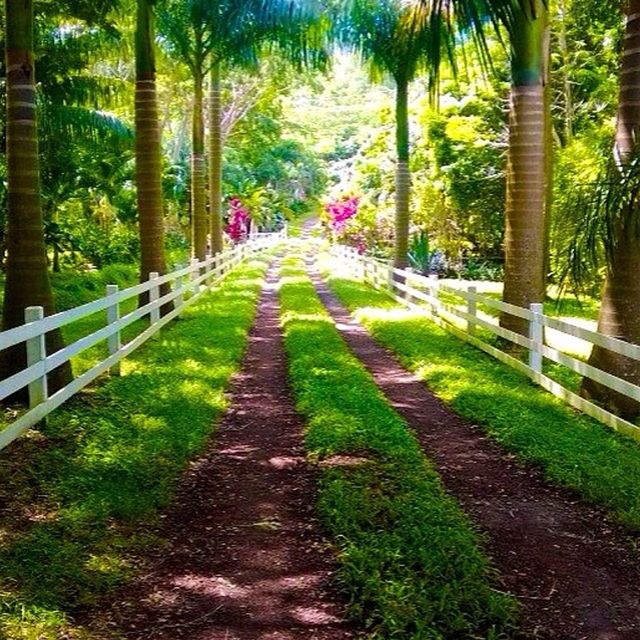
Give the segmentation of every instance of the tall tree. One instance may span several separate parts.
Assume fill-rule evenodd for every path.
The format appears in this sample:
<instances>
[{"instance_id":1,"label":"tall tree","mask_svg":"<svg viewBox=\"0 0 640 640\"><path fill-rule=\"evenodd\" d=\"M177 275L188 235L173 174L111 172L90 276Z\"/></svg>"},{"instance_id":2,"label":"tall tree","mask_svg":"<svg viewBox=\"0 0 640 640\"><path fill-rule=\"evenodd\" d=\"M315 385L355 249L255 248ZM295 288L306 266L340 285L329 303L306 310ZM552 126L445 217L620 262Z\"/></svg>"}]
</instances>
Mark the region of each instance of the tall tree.
<instances>
[{"instance_id":1,"label":"tall tree","mask_svg":"<svg viewBox=\"0 0 640 640\"><path fill-rule=\"evenodd\" d=\"M210 233L212 254L219 254L223 249L222 191L223 144L222 125L221 71L220 60L216 60L212 67L211 73L209 103L209 182L210 196L209 200L210 212Z\"/></svg>"},{"instance_id":2,"label":"tall tree","mask_svg":"<svg viewBox=\"0 0 640 640\"><path fill-rule=\"evenodd\" d=\"M320 18L321 6L314 0L216 0L209 3L208 26L208 37L211 44L210 56L209 135L209 173L211 232L211 242L213 254L221 251L223 246L222 199L222 171L223 149L221 86L224 71L234 67L256 68L261 52L269 45L272 52L276 51L300 67L308 65L321 66L325 59L324 34Z\"/></svg>"},{"instance_id":3,"label":"tall tree","mask_svg":"<svg viewBox=\"0 0 640 640\"><path fill-rule=\"evenodd\" d=\"M395 235L394 266L402 269L407 266L411 180L409 165L409 90L410 84L421 69L425 68L434 57L432 31L429 16L429 8L425 9L419 3L403 2L399 0L354 0L347 3L348 10L345 21L341 26L341 38L359 50L370 70L372 77L379 80L388 75L392 77L396 86L396 152ZM439 51L440 42L435 44Z\"/></svg>"},{"instance_id":4,"label":"tall tree","mask_svg":"<svg viewBox=\"0 0 640 640\"><path fill-rule=\"evenodd\" d=\"M620 69L620 83L614 155L615 159L612 178L609 185L605 185L605 220L605 243L607 258L607 273L602 297L598 328L601 333L635 343L640 344L640 172L639 166L640 122L640 0L629 0L625 5L625 33ZM640 363L597 346L592 351L589 364L640 386ZM582 394L603 403L611 410L629 419L636 419L640 413L639 403L589 379L583 379ZM608 192L612 186L614 193Z\"/></svg>"},{"instance_id":5,"label":"tall tree","mask_svg":"<svg viewBox=\"0 0 640 640\"><path fill-rule=\"evenodd\" d=\"M136 66L135 109L136 141L136 173L141 259L140 281L146 281L152 272L163 274L166 270L164 242L164 235L161 134L158 113L158 101L156 81L155 27L154 0L137 0L137 16L135 40Z\"/></svg>"},{"instance_id":6,"label":"tall tree","mask_svg":"<svg viewBox=\"0 0 640 640\"><path fill-rule=\"evenodd\" d=\"M505 249L505 272L503 301L527 309L531 303L543 302L546 289L547 237L551 166L549 160L550 105L546 91L548 64L548 8L543 0L533 0L522 6L515 6L513 18L508 26L510 31L512 78L509 123ZM501 318L501 326L526 335L528 328L526 320L504 313Z\"/></svg>"},{"instance_id":7,"label":"tall tree","mask_svg":"<svg viewBox=\"0 0 640 640\"><path fill-rule=\"evenodd\" d=\"M206 172L204 106L204 85L210 66L210 55L213 45L209 28L209 14L213 10L211 0L174 0L164 3L159 13L159 27L170 53L184 63L188 68L193 81L192 135L191 144L191 211L192 255L201 260L205 259L208 232L206 198Z\"/></svg>"},{"instance_id":8,"label":"tall tree","mask_svg":"<svg viewBox=\"0 0 640 640\"><path fill-rule=\"evenodd\" d=\"M3 309L3 328L8 329L24 323L24 309L29 306L43 306L46 315L54 313L54 303L48 270L40 192L40 167L38 151L38 131L33 32L33 0L5 0L6 36L5 42L6 66L7 140L6 144L8 192L7 201L7 250L5 294ZM24 344L4 352L3 373L5 377L23 369L27 363ZM50 390L57 390L71 378L71 369L69 363L49 375ZM47 352L52 353L63 347L60 330L47 334Z\"/></svg>"},{"instance_id":9,"label":"tall tree","mask_svg":"<svg viewBox=\"0 0 640 640\"><path fill-rule=\"evenodd\" d=\"M457 43L454 33L462 31L463 38L473 37L483 60L488 63L488 50L484 36L487 26L494 28L504 27L509 35L512 75L512 83L509 125L505 251L506 258L504 300L514 305L527 307L534 302L541 302L545 296L548 237L548 209L550 205L552 166L550 104L547 82L549 49L548 44L548 0L417 0L428 17L427 22L431 28L430 71L436 78L440 62L440 51L445 51L450 61L455 64L452 53ZM526 321L504 313L500 325L523 334L528 330Z\"/></svg>"}]
</instances>

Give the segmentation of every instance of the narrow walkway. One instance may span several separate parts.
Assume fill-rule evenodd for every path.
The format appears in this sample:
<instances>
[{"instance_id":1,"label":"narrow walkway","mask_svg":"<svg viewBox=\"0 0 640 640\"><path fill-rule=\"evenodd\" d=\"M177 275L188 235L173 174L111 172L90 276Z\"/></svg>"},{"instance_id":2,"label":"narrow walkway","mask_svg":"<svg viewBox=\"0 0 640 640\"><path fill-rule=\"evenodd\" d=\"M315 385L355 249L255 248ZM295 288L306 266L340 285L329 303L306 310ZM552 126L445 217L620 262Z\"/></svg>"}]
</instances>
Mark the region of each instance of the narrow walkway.
<instances>
[{"instance_id":1,"label":"narrow walkway","mask_svg":"<svg viewBox=\"0 0 640 640\"><path fill-rule=\"evenodd\" d=\"M550 640L640 640L640 557L632 549L623 532L608 522L602 513L579 502L572 493L549 486L538 471L517 464L514 458L485 436L479 427L467 423L435 397L424 384L403 368L390 353L377 344L338 301L316 273L311 273L314 284L351 350L363 362L394 407L414 429L429 458L435 463L446 487L461 503L464 509L488 536L487 549L504 579L505 589L519 597L523 607L523 622L528 637Z\"/></svg>"},{"instance_id":2,"label":"narrow walkway","mask_svg":"<svg viewBox=\"0 0 640 640\"><path fill-rule=\"evenodd\" d=\"M234 380L231 392L231 408L221 422L211 450L191 467L175 499L175 509L169 513L161 533L170 543L144 577L125 594L126 603L118 611L126 638L153 640L318 640L351 638L351 633L342 619L340 607L327 585L334 564L314 522L314 471L305 463L301 439L303 426L295 412L287 381L285 358L279 325L275 267L271 268L241 372Z\"/></svg>"}]
</instances>

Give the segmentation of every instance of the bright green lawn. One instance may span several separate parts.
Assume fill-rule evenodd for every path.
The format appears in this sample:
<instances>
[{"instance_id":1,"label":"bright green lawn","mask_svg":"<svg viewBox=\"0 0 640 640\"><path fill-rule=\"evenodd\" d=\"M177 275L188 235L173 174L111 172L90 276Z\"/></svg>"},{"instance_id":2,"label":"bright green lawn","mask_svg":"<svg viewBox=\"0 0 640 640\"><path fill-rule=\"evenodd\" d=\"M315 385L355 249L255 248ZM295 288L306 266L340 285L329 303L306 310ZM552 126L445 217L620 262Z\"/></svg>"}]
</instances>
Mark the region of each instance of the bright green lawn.
<instances>
[{"instance_id":1,"label":"bright green lawn","mask_svg":"<svg viewBox=\"0 0 640 640\"><path fill-rule=\"evenodd\" d=\"M158 543L148 531L160 509L168 504L177 478L187 462L202 450L225 406L224 391L232 373L237 369L254 316L266 261L255 260L232 274L219 290L205 296L182 317L123 363L123 377L109 379L79 396L52 414L41 436L33 435L17 442L0 456L0 496L9 506L0 520L0 637L44 640L62 638L76 607L96 604L135 570L132 559L141 548Z\"/></svg>"},{"instance_id":2,"label":"bright green lawn","mask_svg":"<svg viewBox=\"0 0 640 640\"><path fill-rule=\"evenodd\" d=\"M331 288L348 308L352 310L378 341L396 353L404 364L427 382L432 390L460 414L483 426L491 436L525 460L540 466L551 481L576 490L588 500L604 507L619 521L635 531L640 531L640 445L615 434L596 422L571 410L558 399L532 384L528 379L480 351L459 340L424 317L401 309L384 294L353 280L333 276L330 280Z\"/></svg>"},{"instance_id":3,"label":"bright green lawn","mask_svg":"<svg viewBox=\"0 0 640 640\"><path fill-rule=\"evenodd\" d=\"M351 355L314 291L298 257L287 258L280 293L286 350L298 409L307 419L306 448L311 458L330 463L339 455L348 463L324 466L319 489L319 513L339 552L339 583L349 599L351 616L371 630L371 638L424 640L481 638L487 640L511 637L516 618L516 600L491 588L497 583L487 558L479 548L480 537L454 500L445 493L439 479L403 420L390 406L360 362Z\"/></svg>"}]
</instances>

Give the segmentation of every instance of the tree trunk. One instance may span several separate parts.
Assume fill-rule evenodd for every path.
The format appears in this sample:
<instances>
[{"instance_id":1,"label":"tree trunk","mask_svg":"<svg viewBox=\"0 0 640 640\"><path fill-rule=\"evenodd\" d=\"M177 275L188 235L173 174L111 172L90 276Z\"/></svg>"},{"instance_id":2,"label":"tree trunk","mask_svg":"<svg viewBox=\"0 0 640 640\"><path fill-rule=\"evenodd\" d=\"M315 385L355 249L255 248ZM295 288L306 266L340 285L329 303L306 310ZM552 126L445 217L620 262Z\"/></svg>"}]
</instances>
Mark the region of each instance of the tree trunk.
<instances>
[{"instance_id":1,"label":"tree trunk","mask_svg":"<svg viewBox=\"0 0 640 640\"><path fill-rule=\"evenodd\" d=\"M640 213L640 204L618 228L603 292L598 327L598 332L640 345L640 238L638 234L638 217ZM615 151L622 172L637 153L640 139L640 0L631 0L627 5L626 31L620 73L620 86ZM630 420L636 419L640 414L640 403L591 380L584 378L581 391L583 395L604 404L608 409ZM589 360L589 364L640 386L640 363L595 346Z\"/></svg>"},{"instance_id":2,"label":"tree trunk","mask_svg":"<svg viewBox=\"0 0 640 640\"><path fill-rule=\"evenodd\" d=\"M564 109L563 119L564 137L564 141L565 145L570 145L573 139L574 117L573 92L570 79L569 67L570 61L570 52L567 40L567 30L566 26L567 18L567 11L566 0L559 0L558 7L559 17L558 43L560 50L562 65L562 78Z\"/></svg>"},{"instance_id":3,"label":"tree trunk","mask_svg":"<svg viewBox=\"0 0 640 640\"><path fill-rule=\"evenodd\" d=\"M140 278L141 282L148 280L150 272L164 274L166 270L164 242L161 135L159 124L154 45L154 20L153 7L150 0L137 0L136 51L135 123L136 127L136 169L137 197L141 254L141 265ZM145 304L148 300L148 295L141 295L139 304ZM163 295L169 289L165 287L162 291Z\"/></svg>"},{"instance_id":4,"label":"tree trunk","mask_svg":"<svg viewBox=\"0 0 640 640\"><path fill-rule=\"evenodd\" d=\"M205 163L203 105L203 76L196 72L194 79L194 98L192 132L191 180L192 246L192 255L200 260L205 260L207 249L207 236L208 230L206 204L206 191L205 180L206 170Z\"/></svg>"},{"instance_id":5,"label":"tree trunk","mask_svg":"<svg viewBox=\"0 0 640 640\"><path fill-rule=\"evenodd\" d=\"M546 132L547 104L545 98L546 36L548 14L541 0L535 0L535 12L519 11L512 39L512 83L509 125L510 135L508 157L505 248L505 272L503 301L526 309L531 304L544 301L546 282L545 271L546 263L545 250L546 246L547 186ZM500 320L501 326L524 335L528 334L528 323L524 320L504 313Z\"/></svg>"},{"instance_id":6,"label":"tree trunk","mask_svg":"<svg viewBox=\"0 0 640 640\"><path fill-rule=\"evenodd\" d=\"M551 83L551 61L550 54L551 50L550 31L549 25L545 31L544 49L545 63L544 77L545 123L545 210L544 228L545 226L543 279L544 287L543 297L546 296L546 287L551 270L552 210L553 212L555 170L555 146L554 127L552 115L553 94Z\"/></svg>"},{"instance_id":7,"label":"tree trunk","mask_svg":"<svg viewBox=\"0 0 640 640\"><path fill-rule=\"evenodd\" d=\"M3 313L3 329L8 329L24 324L24 311L27 306L42 306L46 316L55 313L54 303L48 270L40 192L40 174L36 101L35 67L33 49L33 0L6 0L6 53L7 137L6 147L8 192L7 197L7 246L6 279ZM7 377L26 367L26 352L24 343L3 352L2 365L2 377ZM49 390L53 393L71 380L71 367L68 363L49 374ZM64 347L60 330L47 334L47 353L51 354ZM16 400L27 398L25 389Z\"/></svg>"},{"instance_id":8,"label":"tree trunk","mask_svg":"<svg viewBox=\"0 0 640 640\"><path fill-rule=\"evenodd\" d=\"M220 63L215 61L211 75L210 98L209 164L210 203L211 237L211 251L213 255L220 253L223 249L222 191L222 165L223 161L222 150L222 119Z\"/></svg>"},{"instance_id":9,"label":"tree trunk","mask_svg":"<svg viewBox=\"0 0 640 640\"><path fill-rule=\"evenodd\" d=\"M399 269L405 269L407 265L408 244L409 236L409 215L411 183L411 178L409 166L409 125L408 102L408 81L403 78L397 79L396 102L396 129L397 151L396 184L396 206L394 266Z\"/></svg>"}]
</instances>

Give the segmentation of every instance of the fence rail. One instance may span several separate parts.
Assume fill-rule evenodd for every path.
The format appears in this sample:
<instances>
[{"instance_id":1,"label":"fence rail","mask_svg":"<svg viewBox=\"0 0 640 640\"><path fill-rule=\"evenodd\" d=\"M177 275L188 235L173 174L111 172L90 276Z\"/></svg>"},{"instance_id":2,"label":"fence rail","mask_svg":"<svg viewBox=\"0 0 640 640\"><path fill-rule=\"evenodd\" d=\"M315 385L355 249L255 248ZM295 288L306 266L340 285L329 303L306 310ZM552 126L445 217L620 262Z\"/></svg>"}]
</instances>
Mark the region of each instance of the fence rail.
<instances>
[{"instance_id":1,"label":"fence rail","mask_svg":"<svg viewBox=\"0 0 640 640\"><path fill-rule=\"evenodd\" d=\"M118 375L120 361L134 351L209 290L242 261L277 244L286 238L286 229L279 233L255 234L245 243L202 261L193 259L188 266L162 276L151 272L148 281L120 291L117 285L107 285L105 297L72 309L45 318L42 307L30 307L25 310L25 324L0 333L0 351L24 343L27 355L27 367L14 375L0 381L0 401L27 387L30 409L0 431L0 451L107 370L113 375ZM109 356L52 395L48 394L47 375L82 352L106 340ZM106 325L51 354L46 354L45 335L52 331L102 311L106 312ZM149 326L123 346L121 336L123 330L137 320L149 317ZM125 315L120 315L120 304L148 293L148 302ZM161 314L161 309L169 304L172 308L165 314Z\"/></svg>"},{"instance_id":2,"label":"fence rail","mask_svg":"<svg viewBox=\"0 0 640 640\"><path fill-rule=\"evenodd\" d=\"M640 360L640 345L631 344L544 314L542 304L532 304L529 309L519 307L479 294L474 285L469 285L466 290L444 284L433 278L394 268L385 262L360 255L354 248L338 245L333 248L334 255L354 273L373 286L387 290L401 304L426 315L453 334L524 374L547 391L564 400L568 404L619 432L640 441L640 427L610 412L573 392L543 373L543 360L547 359L630 398L640 401L640 387L592 366L584 361L547 344L545 340L545 329L550 329L601 347L635 360ZM529 337L524 336L499 326L498 322L489 316L482 317L477 309L479 304L526 320L529 324ZM484 341L478 333L479 328L528 350L528 362L524 362ZM442 293L457 297L461 304L453 304L442 299Z\"/></svg>"}]
</instances>

